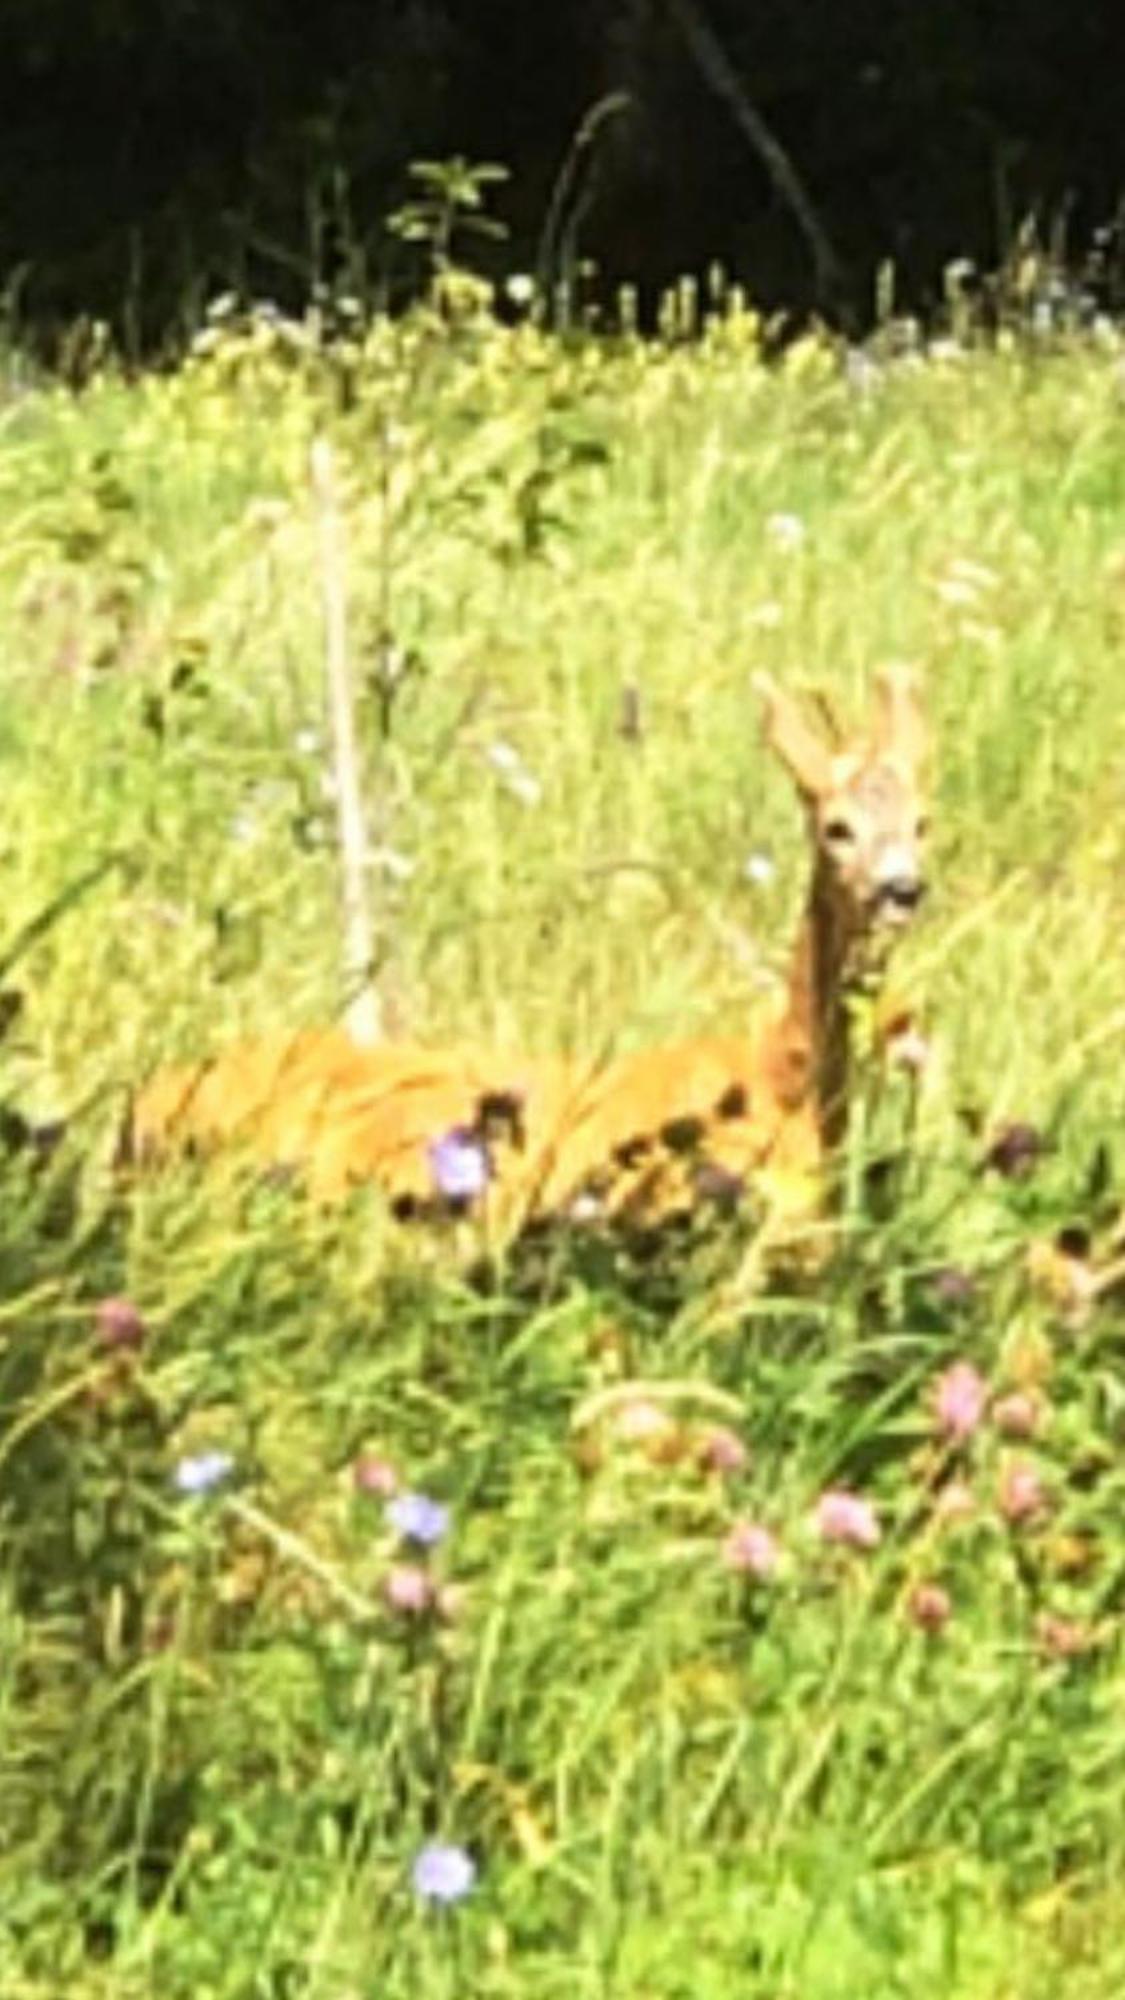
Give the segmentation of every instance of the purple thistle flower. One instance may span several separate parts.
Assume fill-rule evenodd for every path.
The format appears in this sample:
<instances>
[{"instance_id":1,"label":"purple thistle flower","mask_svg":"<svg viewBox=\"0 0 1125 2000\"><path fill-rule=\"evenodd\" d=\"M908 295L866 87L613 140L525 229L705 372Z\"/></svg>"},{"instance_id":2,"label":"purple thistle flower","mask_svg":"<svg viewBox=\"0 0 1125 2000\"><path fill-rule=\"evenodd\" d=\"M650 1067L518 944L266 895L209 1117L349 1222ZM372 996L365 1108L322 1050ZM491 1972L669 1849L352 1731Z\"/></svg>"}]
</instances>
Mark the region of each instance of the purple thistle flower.
<instances>
[{"instance_id":1,"label":"purple thistle flower","mask_svg":"<svg viewBox=\"0 0 1125 2000\"><path fill-rule=\"evenodd\" d=\"M881 1530L873 1507L866 1499L845 1489L830 1489L820 1496L814 1515L817 1532L824 1541L867 1550L875 1548L881 1540Z\"/></svg>"},{"instance_id":2,"label":"purple thistle flower","mask_svg":"<svg viewBox=\"0 0 1125 2000\"><path fill-rule=\"evenodd\" d=\"M1003 1468L1000 1479L998 1501L1001 1513L1009 1525L1018 1526L1030 1522L1043 1512L1047 1504L1047 1495L1040 1476L1035 1467L1025 1462L1010 1462Z\"/></svg>"},{"instance_id":3,"label":"purple thistle flower","mask_svg":"<svg viewBox=\"0 0 1125 2000\"><path fill-rule=\"evenodd\" d=\"M768 1528L754 1521L744 1520L736 1523L730 1530L722 1547L722 1557L727 1568L760 1582L768 1582L775 1576L781 1553L775 1538Z\"/></svg>"},{"instance_id":4,"label":"purple thistle flower","mask_svg":"<svg viewBox=\"0 0 1125 2000\"><path fill-rule=\"evenodd\" d=\"M938 1378L934 1392L934 1411L938 1429L953 1444L964 1443L978 1429L984 1414L988 1397L988 1385L972 1363L957 1361Z\"/></svg>"},{"instance_id":5,"label":"purple thistle flower","mask_svg":"<svg viewBox=\"0 0 1125 2000\"><path fill-rule=\"evenodd\" d=\"M363 1453L355 1461L353 1467L353 1482L358 1492L388 1499L394 1495L398 1488L398 1474L390 1461L375 1453Z\"/></svg>"},{"instance_id":6,"label":"purple thistle flower","mask_svg":"<svg viewBox=\"0 0 1125 2000\"><path fill-rule=\"evenodd\" d=\"M175 1467L172 1475L175 1486L183 1494L190 1496L206 1495L212 1492L226 1481L234 1469L234 1460L229 1454L220 1450L211 1450L181 1458Z\"/></svg>"},{"instance_id":7,"label":"purple thistle flower","mask_svg":"<svg viewBox=\"0 0 1125 2000\"><path fill-rule=\"evenodd\" d=\"M701 1440L698 1452L699 1463L705 1470L722 1475L736 1475L744 1471L749 1463L749 1453L741 1438L729 1427L717 1426L710 1429Z\"/></svg>"},{"instance_id":8,"label":"purple thistle flower","mask_svg":"<svg viewBox=\"0 0 1125 2000\"><path fill-rule=\"evenodd\" d=\"M423 1847L415 1858L412 1869L412 1883L417 1894L428 1902L451 1906L463 1899L472 1889L476 1880L476 1867L470 1855L462 1847L432 1841Z\"/></svg>"},{"instance_id":9,"label":"purple thistle flower","mask_svg":"<svg viewBox=\"0 0 1125 2000\"><path fill-rule=\"evenodd\" d=\"M908 1615L915 1626L924 1633L935 1635L942 1631L952 1615L953 1607L950 1595L940 1584L930 1581L921 1581L915 1585L907 1600L906 1608Z\"/></svg>"},{"instance_id":10,"label":"purple thistle flower","mask_svg":"<svg viewBox=\"0 0 1125 2000\"><path fill-rule=\"evenodd\" d=\"M1006 1436L1026 1439L1034 1436L1041 1423L1041 1408L1035 1397L1025 1391L1015 1390L997 1399L992 1409L992 1420L996 1428Z\"/></svg>"},{"instance_id":11,"label":"purple thistle flower","mask_svg":"<svg viewBox=\"0 0 1125 2000\"><path fill-rule=\"evenodd\" d=\"M389 1608L405 1615L420 1615L431 1609L435 1601L435 1589L430 1576L425 1570L415 1565L395 1565L388 1573L383 1584L384 1596Z\"/></svg>"},{"instance_id":12,"label":"purple thistle flower","mask_svg":"<svg viewBox=\"0 0 1125 2000\"><path fill-rule=\"evenodd\" d=\"M490 1166L486 1150L479 1137L469 1127L457 1126L428 1146L428 1160L436 1191L449 1201L464 1202L478 1198L487 1188Z\"/></svg>"},{"instance_id":13,"label":"purple thistle flower","mask_svg":"<svg viewBox=\"0 0 1125 2000\"><path fill-rule=\"evenodd\" d=\"M94 1310L94 1329L99 1342L105 1349L134 1351L142 1347L146 1333L146 1324L140 1312L132 1301L124 1297L110 1296L101 1300Z\"/></svg>"},{"instance_id":14,"label":"purple thistle flower","mask_svg":"<svg viewBox=\"0 0 1125 2000\"><path fill-rule=\"evenodd\" d=\"M450 1509L426 1494L408 1492L393 1498L386 1507L386 1519L402 1538L426 1548L433 1547L445 1537L450 1525Z\"/></svg>"}]
</instances>

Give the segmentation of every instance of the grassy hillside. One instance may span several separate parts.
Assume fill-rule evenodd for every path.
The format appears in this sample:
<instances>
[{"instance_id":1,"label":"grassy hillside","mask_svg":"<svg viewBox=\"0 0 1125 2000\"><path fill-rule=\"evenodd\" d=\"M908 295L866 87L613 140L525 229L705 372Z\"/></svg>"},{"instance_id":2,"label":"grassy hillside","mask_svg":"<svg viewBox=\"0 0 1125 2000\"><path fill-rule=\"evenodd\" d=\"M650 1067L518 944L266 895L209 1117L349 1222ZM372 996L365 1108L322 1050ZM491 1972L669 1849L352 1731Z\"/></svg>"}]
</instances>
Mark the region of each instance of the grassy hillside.
<instances>
[{"instance_id":1,"label":"grassy hillside","mask_svg":"<svg viewBox=\"0 0 1125 2000\"><path fill-rule=\"evenodd\" d=\"M767 368L752 314L729 309L695 342L567 344L496 324L469 291L447 316L361 330L340 348L264 316L219 320L178 373L9 391L0 408L1 1091L10 1141L0 1226L0 1992L12 2000L443 2000L448 1994L646 2000L881 2000L933 1992L974 2000L1111 1999L1125 1976L1116 1907L1125 1874L1121 1304L1090 1272L1114 1257L1122 1158L1125 535L1125 362L1115 341L853 362L810 340ZM346 1001L323 686L318 528L306 470L313 436L332 439L344 497L353 647L362 680L382 993L394 1027L425 1038L597 1051L740 1022L783 972L806 855L794 801L760 745L751 674L817 682L857 712L873 665L917 661L935 734L931 901L895 975L930 1036L909 1158L854 1205L835 1258L812 1284L746 1296L724 1245L637 1288L613 1268L562 1277L547 1296L472 1289L454 1243L395 1236L372 1194L320 1215L293 1189L184 1165L124 1189L110 1164L127 1091L159 1061L257 1029L338 1018ZM437 1498L449 1517L388 1511L392 1490ZM1032 1161L993 1141L1015 1123L1043 1140ZM448 1858L412 1872L433 1841L470 1855L471 1885Z\"/></svg>"}]
</instances>

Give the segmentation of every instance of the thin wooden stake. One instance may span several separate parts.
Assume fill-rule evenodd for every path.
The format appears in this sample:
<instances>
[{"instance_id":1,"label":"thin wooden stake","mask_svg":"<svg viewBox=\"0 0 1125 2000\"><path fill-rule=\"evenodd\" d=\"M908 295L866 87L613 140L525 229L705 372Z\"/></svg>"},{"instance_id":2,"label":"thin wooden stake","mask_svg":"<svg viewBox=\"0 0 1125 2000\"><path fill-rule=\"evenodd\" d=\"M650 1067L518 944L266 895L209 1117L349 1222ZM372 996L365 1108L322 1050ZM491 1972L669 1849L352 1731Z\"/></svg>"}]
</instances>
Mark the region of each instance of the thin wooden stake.
<instances>
[{"instance_id":1,"label":"thin wooden stake","mask_svg":"<svg viewBox=\"0 0 1125 2000\"><path fill-rule=\"evenodd\" d=\"M325 659L341 857L345 972L354 993L344 1016L349 1031L356 1042L369 1047L382 1038L382 1014L372 977L373 929L368 893L368 851L357 745L348 641L345 543L331 447L325 438L317 438L310 451L311 482L319 520L321 577L324 613Z\"/></svg>"}]
</instances>

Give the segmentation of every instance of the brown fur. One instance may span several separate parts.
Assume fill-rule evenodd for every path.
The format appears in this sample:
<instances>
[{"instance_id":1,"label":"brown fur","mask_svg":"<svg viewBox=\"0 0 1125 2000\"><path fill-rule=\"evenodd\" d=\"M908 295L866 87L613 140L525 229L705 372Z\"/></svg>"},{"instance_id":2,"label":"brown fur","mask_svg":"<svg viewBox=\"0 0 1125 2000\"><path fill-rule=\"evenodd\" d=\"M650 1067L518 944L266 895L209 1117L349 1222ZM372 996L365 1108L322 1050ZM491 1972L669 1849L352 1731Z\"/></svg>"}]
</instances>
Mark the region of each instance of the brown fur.
<instances>
[{"instance_id":1,"label":"brown fur","mask_svg":"<svg viewBox=\"0 0 1125 2000\"><path fill-rule=\"evenodd\" d=\"M878 677L871 734L862 742L832 743L788 694L762 679L767 741L792 775L805 807L813 853L810 887L783 1005L742 1036L712 1037L644 1050L590 1068L571 1060L501 1058L494 1053L394 1044L361 1049L341 1030L314 1031L231 1048L208 1064L158 1073L133 1108L129 1151L142 1160L172 1147L242 1145L259 1161L300 1168L313 1194L331 1201L359 1180L375 1179L404 1213L427 1212L435 1205L428 1145L456 1127L479 1133L492 1158L489 1209L508 1231L536 1218L600 1215L644 1224L693 1205L706 1194L771 1178L800 1184L814 1201L824 1162L846 1131L851 1062L851 998L858 985L879 979L888 943L910 914L920 883L919 784L925 745L913 679L901 668Z\"/></svg>"}]
</instances>

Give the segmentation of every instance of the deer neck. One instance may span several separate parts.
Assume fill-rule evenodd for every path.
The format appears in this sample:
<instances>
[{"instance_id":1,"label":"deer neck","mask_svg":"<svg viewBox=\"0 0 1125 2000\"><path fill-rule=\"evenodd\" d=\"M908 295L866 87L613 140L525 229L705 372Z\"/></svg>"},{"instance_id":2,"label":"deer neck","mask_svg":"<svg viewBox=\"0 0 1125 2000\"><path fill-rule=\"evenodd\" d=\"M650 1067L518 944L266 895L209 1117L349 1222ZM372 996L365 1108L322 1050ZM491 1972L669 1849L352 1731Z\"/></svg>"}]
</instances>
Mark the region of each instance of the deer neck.
<instances>
[{"instance_id":1,"label":"deer neck","mask_svg":"<svg viewBox=\"0 0 1125 2000\"><path fill-rule=\"evenodd\" d=\"M794 1099L811 1110L825 1151L835 1150L843 1140L847 1126L851 1020L850 997L860 942L822 861L815 866L803 920L796 942L781 1030L785 1067Z\"/></svg>"}]
</instances>

